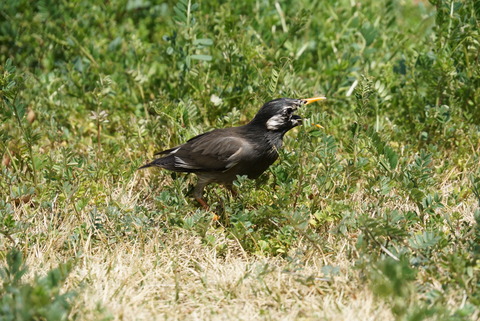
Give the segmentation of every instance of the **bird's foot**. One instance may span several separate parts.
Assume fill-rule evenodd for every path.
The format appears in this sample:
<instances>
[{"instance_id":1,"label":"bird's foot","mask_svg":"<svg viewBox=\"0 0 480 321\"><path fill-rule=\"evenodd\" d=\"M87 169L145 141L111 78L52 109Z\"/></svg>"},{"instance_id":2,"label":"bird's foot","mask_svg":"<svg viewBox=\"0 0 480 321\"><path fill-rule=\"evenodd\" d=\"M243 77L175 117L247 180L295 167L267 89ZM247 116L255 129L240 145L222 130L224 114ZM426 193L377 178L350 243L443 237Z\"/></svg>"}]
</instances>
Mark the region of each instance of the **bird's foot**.
<instances>
[{"instance_id":1,"label":"bird's foot","mask_svg":"<svg viewBox=\"0 0 480 321\"><path fill-rule=\"evenodd\" d=\"M210 211L210 207L209 206L203 198L195 198L206 211ZM212 214L214 214L212 220L214 221L218 221L220 218L220 216L215 213Z\"/></svg>"}]
</instances>

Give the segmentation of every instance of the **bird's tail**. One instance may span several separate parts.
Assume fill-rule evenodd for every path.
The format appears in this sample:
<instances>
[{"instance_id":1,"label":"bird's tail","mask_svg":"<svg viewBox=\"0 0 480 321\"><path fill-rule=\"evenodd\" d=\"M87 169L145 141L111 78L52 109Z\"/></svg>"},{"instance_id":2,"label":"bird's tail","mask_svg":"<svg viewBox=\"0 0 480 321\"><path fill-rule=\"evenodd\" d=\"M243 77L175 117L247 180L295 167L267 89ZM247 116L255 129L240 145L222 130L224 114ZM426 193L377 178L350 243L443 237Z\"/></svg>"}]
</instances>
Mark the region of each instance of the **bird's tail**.
<instances>
[{"instance_id":1,"label":"bird's tail","mask_svg":"<svg viewBox=\"0 0 480 321\"><path fill-rule=\"evenodd\" d=\"M138 170L154 166L152 163L148 163L142 166L137 169Z\"/></svg>"},{"instance_id":2,"label":"bird's tail","mask_svg":"<svg viewBox=\"0 0 480 321\"><path fill-rule=\"evenodd\" d=\"M164 168L169 170L178 171L175 167L174 158L174 157L169 155L169 156L158 158L149 163L145 164L137 169L142 169L152 167L159 167Z\"/></svg>"}]
</instances>

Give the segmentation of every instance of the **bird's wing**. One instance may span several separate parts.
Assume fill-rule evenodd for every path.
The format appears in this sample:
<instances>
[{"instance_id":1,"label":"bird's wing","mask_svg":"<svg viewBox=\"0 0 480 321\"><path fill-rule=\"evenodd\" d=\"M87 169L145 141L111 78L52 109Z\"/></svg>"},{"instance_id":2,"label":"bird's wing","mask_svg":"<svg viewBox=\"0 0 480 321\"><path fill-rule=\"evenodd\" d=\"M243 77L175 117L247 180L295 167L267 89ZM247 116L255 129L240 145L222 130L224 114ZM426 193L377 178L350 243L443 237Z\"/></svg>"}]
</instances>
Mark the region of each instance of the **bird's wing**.
<instances>
[{"instance_id":1,"label":"bird's wing","mask_svg":"<svg viewBox=\"0 0 480 321\"><path fill-rule=\"evenodd\" d=\"M224 171L236 165L241 160L248 159L254 147L248 141L240 137L236 137L230 133L227 133L217 130L194 137L184 144L161 153L169 156L173 156L175 168L190 171Z\"/></svg>"}]
</instances>

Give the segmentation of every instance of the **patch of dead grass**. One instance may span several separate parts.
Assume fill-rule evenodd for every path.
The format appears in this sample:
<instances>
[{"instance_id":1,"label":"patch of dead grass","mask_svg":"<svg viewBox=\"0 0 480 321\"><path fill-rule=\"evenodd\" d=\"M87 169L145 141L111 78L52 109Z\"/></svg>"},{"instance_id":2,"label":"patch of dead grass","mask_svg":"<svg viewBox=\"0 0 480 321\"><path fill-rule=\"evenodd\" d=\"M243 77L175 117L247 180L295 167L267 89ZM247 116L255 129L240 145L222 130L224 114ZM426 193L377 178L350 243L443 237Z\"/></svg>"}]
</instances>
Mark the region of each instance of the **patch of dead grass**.
<instances>
[{"instance_id":1,"label":"patch of dead grass","mask_svg":"<svg viewBox=\"0 0 480 321\"><path fill-rule=\"evenodd\" d=\"M341 253L330 260L329 264L341 267L341 273L329 282L320 277L322 264L319 259L312 259L298 271L292 271L290 262L280 258L268 258L241 254L234 245L221 256L213 249L202 244L199 237L184 231L176 231L168 235L160 233L143 243L117 244L100 252L106 255L84 254L68 280L68 287L82 286L74 311L83 319L90 319L98 304L105 307L116 320L144 320L165 319L222 320L231 319L248 320L265 319L282 320L311 319L338 320L342 319L365 320L392 319L389 308L382 303L375 301L371 293L359 286L357 273L351 270L351 265ZM305 281L309 276L314 278L309 282Z\"/></svg>"}]
</instances>

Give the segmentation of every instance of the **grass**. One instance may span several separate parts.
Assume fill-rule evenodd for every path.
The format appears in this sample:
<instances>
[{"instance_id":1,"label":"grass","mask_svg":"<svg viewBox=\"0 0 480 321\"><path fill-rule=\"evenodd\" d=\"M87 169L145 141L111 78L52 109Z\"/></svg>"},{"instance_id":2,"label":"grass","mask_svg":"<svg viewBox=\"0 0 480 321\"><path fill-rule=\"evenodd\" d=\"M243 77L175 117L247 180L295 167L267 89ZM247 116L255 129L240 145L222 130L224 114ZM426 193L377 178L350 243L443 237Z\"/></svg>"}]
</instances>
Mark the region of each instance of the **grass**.
<instances>
[{"instance_id":1,"label":"grass","mask_svg":"<svg viewBox=\"0 0 480 321\"><path fill-rule=\"evenodd\" d=\"M109 312L118 317L126 319L151 319L154 315L174 319L225 319L229 318L247 320L263 318L272 319L292 319L304 317L335 318L360 317L373 320L380 316L392 317L390 313L381 303L376 303L369 291L359 291L348 282L356 273L342 266L342 276L330 281L315 280L315 276L323 265L322 259L311 257L307 267L298 262L286 262L282 259L258 257L247 254L235 243L230 242L228 251L221 255L212 247L206 249L198 237L178 231L168 233L168 240L164 241L166 234L153 235L152 239L136 244L111 249L113 261L106 262L98 256L87 257L88 269L81 269L72 279L82 279L85 275L94 276L96 281L78 303L79 307L95 310L96 300L110 307ZM335 262L347 262L341 256ZM115 268L109 269L110 264L114 264ZM358 295L357 299L352 299L352 295ZM340 296L333 289L342 293ZM115 284L110 280L116 278Z\"/></svg>"},{"instance_id":2,"label":"grass","mask_svg":"<svg viewBox=\"0 0 480 321\"><path fill-rule=\"evenodd\" d=\"M0 151L2 157L0 187L1 320L41 319L58 320L244 319L473 320L480 318L479 274L480 264L480 124L479 7L474 1L298 1L294 3L260 1L226 4L216 1L147 2L130 0L97 4L85 1L1 2L0 7ZM279 97L310 97L322 94L328 97L327 103L308 106L302 113L306 122L286 135L280 159L257 181L238 178L239 198L233 198L222 188L214 185L205 192L213 211L202 211L188 194L196 178L157 170L136 171L157 151L167 149L209 129L247 123L265 101Z\"/></svg>"}]
</instances>

